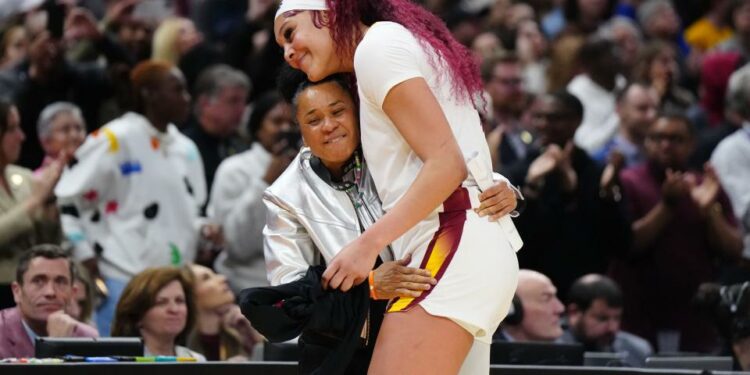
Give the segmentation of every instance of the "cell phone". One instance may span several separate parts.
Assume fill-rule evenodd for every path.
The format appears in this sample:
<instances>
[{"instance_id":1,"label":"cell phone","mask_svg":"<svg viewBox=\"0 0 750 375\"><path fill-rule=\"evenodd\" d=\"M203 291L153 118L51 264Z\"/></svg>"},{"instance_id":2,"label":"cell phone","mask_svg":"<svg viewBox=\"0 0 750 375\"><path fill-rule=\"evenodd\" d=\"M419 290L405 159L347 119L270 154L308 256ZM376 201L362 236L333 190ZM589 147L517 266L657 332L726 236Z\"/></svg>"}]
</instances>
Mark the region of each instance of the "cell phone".
<instances>
[{"instance_id":1,"label":"cell phone","mask_svg":"<svg viewBox=\"0 0 750 375\"><path fill-rule=\"evenodd\" d=\"M65 11L65 6L56 0L47 0L44 5L44 9L46 10L48 16L47 19L47 29L49 32L51 37L55 39L61 39L64 33Z\"/></svg>"}]
</instances>

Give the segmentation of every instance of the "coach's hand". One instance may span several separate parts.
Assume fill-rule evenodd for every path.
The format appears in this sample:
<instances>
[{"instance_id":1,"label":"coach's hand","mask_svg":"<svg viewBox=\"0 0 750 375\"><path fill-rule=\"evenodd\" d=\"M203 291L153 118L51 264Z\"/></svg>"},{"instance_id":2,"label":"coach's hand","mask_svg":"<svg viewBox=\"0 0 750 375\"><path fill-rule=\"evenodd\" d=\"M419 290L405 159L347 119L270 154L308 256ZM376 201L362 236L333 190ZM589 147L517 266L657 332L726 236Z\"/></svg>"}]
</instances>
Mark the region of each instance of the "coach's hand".
<instances>
[{"instance_id":1,"label":"coach's hand","mask_svg":"<svg viewBox=\"0 0 750 375\"><path fill-rule=\"evenodd\" d=\"M339 289L345 292L366 280L373 266L378 255L378 252L367 248L359 238L342 249L340 253L336 255L327 268L322 277L322 284L324 289Z\"/></svg>"},{"instance_id":2,"label":"coach's hand","mask_svg":"<svg viewBox=\"0 0 750 375\"><path fill-rule=\"evenodd\" d=\"M437 280L433 278L428 270L419 268L407 267L412 257L408 256L402 260L385 262L375 269L373 278L376 298L379 300L387 300L399 297L409 298L410 297L416 298L436 284Z\"/></svg>"}]
</instances>

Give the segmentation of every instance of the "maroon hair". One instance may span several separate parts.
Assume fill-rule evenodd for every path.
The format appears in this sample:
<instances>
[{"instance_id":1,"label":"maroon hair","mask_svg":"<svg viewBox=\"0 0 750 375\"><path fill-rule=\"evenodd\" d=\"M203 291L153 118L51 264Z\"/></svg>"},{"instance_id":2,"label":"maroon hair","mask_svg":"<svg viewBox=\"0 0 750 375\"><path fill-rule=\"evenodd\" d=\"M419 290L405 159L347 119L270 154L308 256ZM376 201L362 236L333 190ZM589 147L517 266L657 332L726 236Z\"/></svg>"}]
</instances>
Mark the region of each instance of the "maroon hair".
<instances>
[{"instance_id":1,"label":"maroon hair","mask_svg":"<svg viewBox=\"0 0 750 375\"><path fill-rule=\"evenodd\" d=\"M454 39L447 27L441 19L421 6L409 0L326 0L328 8L329 26L334 44L348 56L353 56L357 44L362 36L358 26L360 22L369 25L378 21L391 21L400 24L412 32L425 50L433 49L439 58L428 62L437 71L441 71L439 64L443 61L447 64L453 90L458 94L460 99L473 103L474 95L482 92L482 84L477 63L467 48Z\"/></svg>"}]
</instances>

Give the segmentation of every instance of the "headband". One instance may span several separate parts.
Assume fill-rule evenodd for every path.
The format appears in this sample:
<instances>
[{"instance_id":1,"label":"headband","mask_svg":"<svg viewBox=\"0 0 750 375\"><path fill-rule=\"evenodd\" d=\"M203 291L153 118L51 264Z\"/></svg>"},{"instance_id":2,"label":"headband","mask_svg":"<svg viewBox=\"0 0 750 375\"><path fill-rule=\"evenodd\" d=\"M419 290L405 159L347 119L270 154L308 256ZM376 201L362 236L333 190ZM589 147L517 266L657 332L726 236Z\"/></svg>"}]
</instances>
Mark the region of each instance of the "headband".
<instances>
[{"instance_id":1,"label":"headband","mask_svg":"<svg viewBox=\"0 0 750 375\"><path fill-rule=\"evenodd\" d=\"M325 0L282 0L282 1L274 17L277 18L284 13L295 10L301 11L306 10L328 10Z\"/></svg>"}]
</instances>

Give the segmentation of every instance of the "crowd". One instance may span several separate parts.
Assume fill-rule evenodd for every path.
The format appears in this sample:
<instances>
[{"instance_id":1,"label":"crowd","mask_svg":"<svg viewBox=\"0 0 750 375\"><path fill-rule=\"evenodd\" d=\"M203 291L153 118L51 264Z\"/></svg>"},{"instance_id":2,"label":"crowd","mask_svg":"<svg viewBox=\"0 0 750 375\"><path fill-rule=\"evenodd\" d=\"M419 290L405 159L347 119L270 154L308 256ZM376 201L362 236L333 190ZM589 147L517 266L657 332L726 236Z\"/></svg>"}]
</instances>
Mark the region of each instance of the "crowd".
<instances>
[{"instance_id":1,"label":"crowd","mask_svg":"<svg viewBox=\"0 0 750 375\"><path fill-rule=\"evenodd\" d=\"M185 0L7 0L0 3L0 306L0 357L29 357L35 336L140 336L148 354L181 355L212 360L249 359L262 339L240 312L234 297L245 288L277 284L305 270L283 268L274 241L291 228L266 224L267 212L289 211L280 183L263 195L282 175L306 142L316 134L300 134L299 97L290 102L275 89L284 61L272 30L277 1ZM750 0L425 0L420 3L443 18L457 40L469 47L480 68L485 95L477 101L495 169L522 192L524 211L514 221L525 244L518 255L521 272L514 305L524 315L508 318L494 335L497 341L581 342L587 350L624 352L627 365L641 366L650 354L676 352L733 354L741 358L739 338L716 328L715 316L703 313L694 303L702 283L729 285L750 280L750 64ZM304 266L316 257L314 240L305 239L310 258L298 262Z\"/></svg>"}]
</instances>

